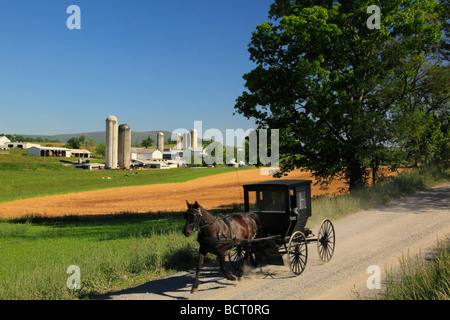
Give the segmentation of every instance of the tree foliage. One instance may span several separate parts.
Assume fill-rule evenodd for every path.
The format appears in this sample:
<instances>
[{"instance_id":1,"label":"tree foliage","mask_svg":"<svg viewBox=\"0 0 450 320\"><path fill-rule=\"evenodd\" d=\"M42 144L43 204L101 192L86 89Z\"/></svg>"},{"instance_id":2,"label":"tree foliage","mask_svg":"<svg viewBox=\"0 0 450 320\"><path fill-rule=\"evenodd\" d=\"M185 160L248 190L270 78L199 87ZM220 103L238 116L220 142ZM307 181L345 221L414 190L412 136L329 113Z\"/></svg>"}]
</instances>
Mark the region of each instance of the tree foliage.
<instances>
[{"instance_id":1,"label":"tree foliage","mask_svg":"<svg viewBox=\"0 0 450 320\"><path fill-rule=\"evenodd\" d=\"M414 64L419 64L435 53L441 40L441 25L439 21L442 5L433 0L412 1L394 0L369 1L361 0L333 1L329 0L276 0L269 10L269 21L257 26L249 46L250 59L256 64L255 68L244 76L246 89L237 100L235 110L248 118L254 118L259 128L280 129L280 162L282 173L299 167L311 170L319 181L326 182L343 175L352 189L366 182L366 167L377 168L400 140L396 141L394 125L407 120L400 115L407 101L427 82L411 82L417 74ZM366 24L369 17L366 9L375 3L381 10L381 29L369 29ZM432 80L428 85L437 84Z\"/></svg>"},{"instance_id":2,"label":"tree foliage","mask_svg":"<svg viewBox=\"0 0 450 320\"><path fill-rule=\"evenodd\" d=\"M68 140L66 145L65 146L69 147L67 148L76 149L80 149L81 143L80 139L75 137L73 137Z\"/></svg>"},{"instance_id":3,"label":"tree foliage","mask_svg":"<svg viewBox=\"0 0 450 320\"><path fill-rule=\"evenodd\" d=\"M148 137L141 142L141 145L145 147L146 148L147 148L153 145L154 141L149 135Z\"/></svg>"}]
</instances>

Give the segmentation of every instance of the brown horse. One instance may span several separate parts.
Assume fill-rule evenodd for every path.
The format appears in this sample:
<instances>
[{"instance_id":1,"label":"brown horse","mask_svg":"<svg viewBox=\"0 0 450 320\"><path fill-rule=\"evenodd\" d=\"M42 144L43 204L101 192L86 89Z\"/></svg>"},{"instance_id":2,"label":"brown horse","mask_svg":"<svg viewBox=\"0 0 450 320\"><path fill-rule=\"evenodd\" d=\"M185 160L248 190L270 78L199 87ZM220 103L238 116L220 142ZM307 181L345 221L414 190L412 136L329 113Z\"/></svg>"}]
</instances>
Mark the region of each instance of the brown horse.
<instances>
[{"instance_id":1,"label":"brown horse","mask_svg":"<svg viewBox=\"0 0 450 320\"><path fill-rule=\"evenodd\" d=\"M199 283L199 275L206 253L212 253L218 256L220 261L220 267L226 278L233 281L237 278L230 272L226 272L225 261L225 252L234 246L241 245L245 250L244 262L239 272L238 279L242 281L244 272L244 267L248 257L248 249L249 243L243 240L253 239L256 235L258 230L259 222L257 215L253 213L237 213L227 217L222 217L216 218L196 202L191 205L187 200L188 209L185 214L186 224L184 228L184 233L188 238L196 228L200 229L197 239L200 245L197 269L194 282L191 293L197 292Z\"/></svg>"}]
</instances>

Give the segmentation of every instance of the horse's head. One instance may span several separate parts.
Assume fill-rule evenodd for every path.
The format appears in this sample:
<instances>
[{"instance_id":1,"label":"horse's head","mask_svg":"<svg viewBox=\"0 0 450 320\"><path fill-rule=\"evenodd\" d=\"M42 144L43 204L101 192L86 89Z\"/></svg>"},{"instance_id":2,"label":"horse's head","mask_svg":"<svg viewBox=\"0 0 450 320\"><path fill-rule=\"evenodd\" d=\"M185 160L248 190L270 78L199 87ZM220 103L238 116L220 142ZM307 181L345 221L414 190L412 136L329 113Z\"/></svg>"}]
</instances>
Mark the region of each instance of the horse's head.
<instances>
[{"instance_id":1,"label":"horse's head","mask_svg":"<svg viewBox=\"0 0 450 320\"><path fill-rule=\"evenodd\" d=\"M188 208L189 209L185 212L184 217L186 220L186 224L183 231L186 237L189 237L194 230L199 226L203 218L201 208L197 201L193 204L189 204L189 203L190 202L186 201Z\"/></svg>"}]
</instances>

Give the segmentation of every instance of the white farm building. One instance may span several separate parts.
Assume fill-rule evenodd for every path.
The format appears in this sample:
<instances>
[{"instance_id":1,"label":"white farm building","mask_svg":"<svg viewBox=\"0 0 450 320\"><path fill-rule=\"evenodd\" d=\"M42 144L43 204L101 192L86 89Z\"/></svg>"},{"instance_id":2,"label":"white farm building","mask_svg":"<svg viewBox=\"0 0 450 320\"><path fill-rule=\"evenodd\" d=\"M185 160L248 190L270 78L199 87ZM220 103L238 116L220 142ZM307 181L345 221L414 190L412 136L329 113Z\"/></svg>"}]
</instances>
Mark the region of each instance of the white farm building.
<instances>
[{"instance_id":1,"label":"white farm building","mask_svg":"<svg viewBox=\"0 0 450 320\"><path fill-rule=\"evenodd\" d=\"M24 142L12 142L5 136L0 136L0 149L15 149L13 148L22 149L28 149L32 147L37 147L41 145L32 143Z\"/></svg>"},{"instance_id":2,"label":"white farm building","mask_svg":"<svg viewBox=\"0 0 450 320\"><path fill-rule=\"evenodd\" d=\"M27 155L47 157L69 157L84 158L88 158L92 157L92 153L88 150L76 149L71 149L60 147L49 147L33 146L27 150Z\"/></svg>"},{"instance_id":3,"label":"white farm building","mask_svg":"<svg viewBox=\"0 0 450 320\"><path fill-rule=\"evenodd\" d=\"M131 160L152 161L162 161L163 159L163 155L161 151L157 149L134 148L133 148L131 148Z\"/></svg>"},{"instance_id":4,"label":"white farm building","mask_svg":"<svg viewBox=\"0 0 450 320\"><path fill-rule=\"evenodd\" d=\"M34 146L30 148L29 148L27 152L27 155L35 156L50 157L70 157L71 153L69 149L65 148L55 147L48 147Z\"/></svg>"},{"instance_id":5,"label":"white farm building","mask_svg":"<svg viewBox=\"0 0 450 320\"><path fill-rule=\"evenodd\" d=\"M5 136L0 136L0 149L7 148L9 147L5 146L8 144L6 143L12 142Z\"/></svg>"}]
</instances>

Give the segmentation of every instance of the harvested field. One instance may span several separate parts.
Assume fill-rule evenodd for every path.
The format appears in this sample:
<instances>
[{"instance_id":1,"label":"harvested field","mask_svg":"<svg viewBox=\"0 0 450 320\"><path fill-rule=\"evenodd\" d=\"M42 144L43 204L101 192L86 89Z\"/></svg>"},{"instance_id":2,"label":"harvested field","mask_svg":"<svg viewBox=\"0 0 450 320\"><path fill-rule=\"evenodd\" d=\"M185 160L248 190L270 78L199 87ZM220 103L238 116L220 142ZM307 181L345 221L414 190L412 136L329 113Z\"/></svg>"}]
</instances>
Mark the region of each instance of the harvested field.
<instances>
[{"instance_id":1,"label":"harvested field","mask_svg":"<svg viewBox=\"0 0 450 320\"><path fill-rule=\"evenodd\" d=\"M243 170L194 179L186 182L158 184L153 185L117 188L102 190L41 197L2 203L0 209L0 218L7 218L18 217L35 214L46 216L85 215L95 215L128 212L139 213L154 211L184 211L186 207L185 199L191 202L197 201L208 210L243 202L243 184L275 179L266 175L260 175L260 169L252 169L250 170ZM339 180L330 185L327 190L321 190L320 186L312 185L312 195L335 194L345 187L344 183ZM282 179L309 179L314 181L310 173L297 170L292 172Z\"/></svg>"}]
</instances>

